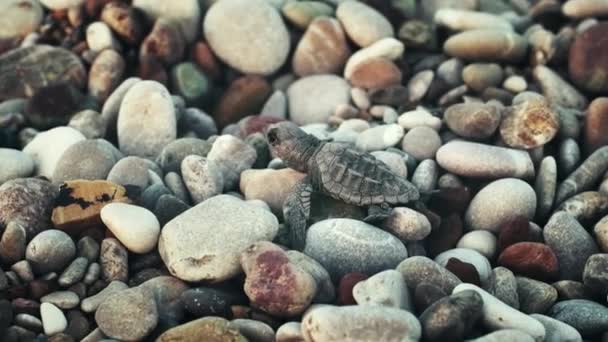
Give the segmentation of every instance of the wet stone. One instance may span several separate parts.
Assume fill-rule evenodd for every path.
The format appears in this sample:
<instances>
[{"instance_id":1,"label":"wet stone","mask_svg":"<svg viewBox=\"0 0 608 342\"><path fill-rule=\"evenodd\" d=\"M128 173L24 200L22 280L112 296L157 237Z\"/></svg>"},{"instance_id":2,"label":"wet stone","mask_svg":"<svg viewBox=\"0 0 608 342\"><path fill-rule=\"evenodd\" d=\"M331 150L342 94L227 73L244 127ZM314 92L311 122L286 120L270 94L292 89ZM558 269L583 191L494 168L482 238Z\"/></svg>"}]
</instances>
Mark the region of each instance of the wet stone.
<instances>
[{"instance_id":1,"label":"wet stone","mask_svg":"<svg viewBox=\"0 0 608 342\"><path fill-rule=\"evenodd\" d=\"M470 331L482 314L482 308L483 304L481 296L477 293L473 291L464 291L444 298L436 302L424 311L420 317L420 321L423 329L423 336L430 341L442 341L446 339L461 339L468 335Z\"/></svg>"}]
</instances>

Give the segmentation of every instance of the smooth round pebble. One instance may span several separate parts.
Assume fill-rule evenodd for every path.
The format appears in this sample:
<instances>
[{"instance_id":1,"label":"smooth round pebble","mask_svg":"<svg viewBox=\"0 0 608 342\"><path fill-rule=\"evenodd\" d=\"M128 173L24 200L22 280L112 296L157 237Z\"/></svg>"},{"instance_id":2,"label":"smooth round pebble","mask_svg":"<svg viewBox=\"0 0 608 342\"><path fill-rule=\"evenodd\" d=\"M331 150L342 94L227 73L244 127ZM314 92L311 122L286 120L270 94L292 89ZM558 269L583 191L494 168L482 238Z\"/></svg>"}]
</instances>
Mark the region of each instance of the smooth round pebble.
<instances>
[{"instance_id":1,"label":"smooth round pebble","mask_svg":"<svg viewBox=\"0 0 608 342\"><path fill-rule=\"evenodd\" d=\"M390 22L381 14L371 7L358 1L344 1L337 7L336 16L344 28L350 39L361 47L366 47L381 39L394 36L394 31Z\"/></svg>"},{"instance_id":2,"label":"smooth round pebble","mask_svg":"<svg viewBox=\"0 0 608 342\"><path fill-rule=\"evenodd\" d=\"M47 336L51 336L58 333L63 332L67 327L68 323L66 318L62 311L54 305L50 303L44 302L40 306L40 314L44 331Z\"/></svg>"},{"instance_id":3,"label":"smooth round pebble","mask_svg":"<svg viewBox=\"0 0 608 342\"><path fill-rule=\"evenodd\" d=\"M355 143L357 148L366 151L375 151L382 150L397 145L402 139L404 135L404 130L400 125L394 124L389 125L380 125L373 128L370 128L364 131L359 134Z\"/></svg>"},{"instance_id":4,"label":"smooth round pebble","mask_svg":"<svg viewBox=\"0 0 608 342\"><path fill-rule=\"evenodd\" d=\"M377 305L406 310L411 312L413 309L410 292L405 282L401 273L395 270L388 270L378 273L367 279L357 283L352 289L352 293L355 300L359 305Z\"/></svg>"},{"instance_id":5,"label":"smooth round pebble","mask_svg":"<svg viewBox=\"0 0 608 342\"><path fill-rule=\"evenodd\" d=\"M45 274L49 272L60 271L73 259L76 253L76 247L70 236L62 231L53 229L49 229L44 231L37 235L28 243L26 251L26 259L31 263L32 267L37 274Z\"/></svg>"},{"instance_id":6,"label":"smooth round pebble","mask_svg":"<svg viewBox=\"0 0 608 342\"><path fill-rule=\"evenodd\" d=\"M108 228L129 251L142 254L150 251L156 246L160 232L160 225L154 214L145 208L134 205L123 203L110 203L102 208L100 214L101 219Z\"/></svg>"},{"instance_id":7,"label":"smooth round pebble","mask_svg":"<svg viewBox=\"0 0 608 342\"><path fill-rule=\"evenodd\" d=\"M313 76L302 77L290 85L287 91L289 111L291 120L298 125L303 125L315 123L325 123L329 117L333 114L336 107L341 104L348 103L350 99L350 85L343 78L333 75L311 75Z\"/></svg>"},{"instance_id":8,"label":"smooth round pebble","mask_svg":"<svg viewBox=\"0 0 608 342\"><path fill-rule=\"evenodd\" d=\"M415 127L407 132L403 138L402 143L402 149L409 154L418 160L430 159L434 159L437 151L442 145L441 139L436 130L426 126L418 126L420 127Z\"/></svg>"},{"instance_id":9,"label":"smooth round pebble","mask_svg":"<svg viewBox=\"0 0 608 342\"><path fill-rule=\"evenodd\" d=\"M478 252L487 258L491 260L495 255L497 247L497 240L495 235L488 231L482 230L478 230L469 232L462 236L458 242L456 247L461 248L474 250Z\"/></svg>"},{"instance_id":10,"label":"smooth round pebble","mask_svg":"<svg viewBox=\"0 0 608 342\"><path fill-rule=\"evenodd\" d=\"M2 168L0 170L0 184L12 179L28 177L34 172L34 160L27 154L18 150L6 148L0 148L0 158L3 162Z\"/></svg>"}]
</instances>

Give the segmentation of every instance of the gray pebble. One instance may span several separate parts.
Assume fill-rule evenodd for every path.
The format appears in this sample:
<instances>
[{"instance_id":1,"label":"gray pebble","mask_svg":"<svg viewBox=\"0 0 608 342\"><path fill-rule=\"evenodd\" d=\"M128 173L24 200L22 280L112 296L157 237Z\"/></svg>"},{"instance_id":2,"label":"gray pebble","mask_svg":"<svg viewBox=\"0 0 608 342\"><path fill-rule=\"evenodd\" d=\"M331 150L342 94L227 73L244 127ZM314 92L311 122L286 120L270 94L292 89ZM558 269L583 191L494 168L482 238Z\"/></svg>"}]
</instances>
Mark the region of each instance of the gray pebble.
<instances>
[{"instance_id":1,"label":"gray pebble","mask_svg":"<svg viewBox=\"0 0 608 342\"><path fill-rule=\"evenodd\" d=\"M412 129L405 134L402 141L402 149L418 160L431 159L435 159L435 154L442 144L441 139L437 132L432 128L424 126L420 126Z\"/></svg>"},{"instance_id":2,"label":"gray pebble","mask_svg":"<svg viewBox=\"0 0 608 342\"><path fill-rule=\"evenodd\" d=\"M180 122L180 128L183 127L193 131L199 139L206 139L214 135L218 134L218 130L215 122L212 117L204 112L197 108L187 108L184 112L183 116Z\"/></svg>"},{"instance_id":3,"label":"gray pebble","mask_svg":"<svg viewBox=\"0 0 608 342\"><path fill-rule=\"evenodd\" d=\"M517 283L517 290L520 302L520 311L528 314L535 313L544 313L557 301L558 294L555 288L550 285L540 281L524 277L516 277Z\"/></svg>"},{"instance_id":4,"label":"gray pebble","mask_svg":"<svg viewBox=\"0 0 608 342\"><path fill-rule=\"evenodd\" d=\"M87 109L75 114L70 120L68 126L73 128L79 131L88 139L93 139L104 138L106 133L107 127L106 119L99 113L93 110Z\"/></svg>"},{"instance_id":5,"label":"gray pebble","mask_svg":"<svg viewBox=\"0 0 608 342\"><path fill-rule=\"evenodd\" d=\"M125 247L115 238L106 238L101 242L100 258L99 258L101 267L102 277L104 281L111 282L116 280L121 281L126 283L128 280L129 272L128 257L128 253Z\"/></svg>"},{"instance_id":6,"label":"gray pebble","mask_svg":"<svg viewBox=\"0 0 608 342\"><path fill-rule=\"evenodd\" d=\"M492 87L496 87L500 85L504 76L503 71L500 65L495 63L473 63L466 66L462 71L462 78L465 84L470 88L478 92L481 92L487 88Z\"/></svg>"},{"instance_id":7,"label":"gray pebble","mask_svg":"<svg viewBox=\"0 0 608 342\"><path fill-rule=\"evenodd\" d=\"M606 146L598 149L594 152L573 172L569 175L567 179L558 186L556 197L556 203L561 203L566 199L582 191L589 190L596 182L600 180L608 168L608 146Z\"/></svg>"},{"instance_id":8,"label":"gray pebble","mask_svg":"<svg viewBox=\"0 0 608 342\"><path fill-rule=\"evenodd\" d=\"M89 236L85 236L78 241L77 246L78 253L78 257L85 257L90 262L95 262L99 255L100 246L98 242Z\"/></svg>"},{"instance_id":9,"label":"gray pebble","mask_svg":"<svg viewBox=\"0 0 608 342\"><path fill-rule=\"evenodd\" d=\"M88 268L89 260L85 257L78 257L69 265L61 275L58 280L59 285L63 287L67 287L71 286L83 279Z\"/></svg>"},{"instance_id":10,"label":"gray pebble","mask_svg":"<svg viewBox=\"0 0 608 342\"><path fill-rule=\"evenodd\" d=\"M164 182L169 190L178 198L185 203L190 203L190 198L189 193L181 177L178 173L174 172L168 172L164 178Z\"/></svg>"},{"instance_id":11,"label":"gray pebble","mask_svg":"<svg viewBox=\"0 0 608 342\"><path fill-rule=\"evenodd\" d=\"M164 147L156 160L162 169L164 173L173 172L180 172L180 169L183 159L190 155L195 155L205 157L209 152L212 145L207 141L195 138L182 138L174 141Z\"/></svg>"},{"instance_id":12,"label":"gray pebble","mask_svg":"<svg viewBox=\"0 0 608 342\"><path fill-rule=\"evenodd\" d=\"M530 342L534 342L535 340L532 336L520 330L512 329L502 329L497 331L490 333L477 338L468 340L468 342L498 342L507 341Z\"/></svg>"},{"instance_id":13,"label":"gray pebble","mask_svg":"<svg viewBox=\"0 0 608 342\"><path fill-rule=\"evenodd\" d=\"M575 109L558 106L553 106L558 113L560 126L558 133L559 137L563 140L568 138L577 139L580 135L582 123L579 120L579 115L580 111Z\"/></svg>"},{"instance_id":14,"label":"gray pebble","mask_svg":"<svg viewBox=\"0 0 608 342\"><path fill-rule=\"evenodd\" d=\"M120 185L132 185L144 189L148 186L148 164L143 160L145 159L135 156L129 156L119 160L112 168L107 176L107 180Z\"/></svg>"},{"instance_id":15,"label":"gray pebble","mask_svg":"<svg viewBox=\"0 0 608 342\"><path fill-rule=\"evenodd\" d=\"M575 342L582 341L582 338L579 332L571 326L565 323L545 315L539 314L532 314L530 316L539 321L545 328L546 332L545 341L558 342L558 341L571 342Z\"/></svg>"},{"instance_id":16,"label":"gray pebble","mask_svg":"<svg viewBox=\"0 0 608 342\"><path fill-rule=\"evenodd\" d=\"M116 125L121 103L125 95L130 88L141 80L136 77L132 77L123 81L110 95L104 103L101 114L105 121L107 125L107 130L110 136L115 135L116 133Z\"/></svg>"},{"instance_id":17,"label":"gray pebble","mask_svg":"<svg viewBox=\"0 0 608 342\"><path fill-rule=\"evenodd\" d=\"M559 147L558 164L560 174L562 179L570 175L579 165L581 157L581 152L580 148L578 144L574 139L568 138L561 143ZM556 199L556 203L558 204L565 199Z\"/></svg>"},{"instance_id":18,"label":"gray pebble","mask_svg":"<svg viewBox=\"0 0 608 342\"><path fill-rule=\"evenodd\" d=\"M484 287L485 290L503 302L515 309L520 309L520 302L517 287L517 281L515 276L512 271L504 267L500 266L492 269L492 274L488 282Z\"/></svg>"},{"instance_id":19,"label":"gray pebble","mask_svg":"<svg viewBox=\"0 0 608 342\"><path fill-rule=\"evenodd\" d=\"M554 157L548 156L543 159L540 165L535 183L535 189L537 197L537 208L536 217L540 220L544 220L550 212L553 206L557 182L557 165Z\"/></svg>"},{"instance_id":20,"label":"gray pebble","mask_svg":"<svg viewBox=\"0 0 608 342\"><path fill-rule=\"evenodd\" d=\"M11 179L29 177L34 171L34 160L29 155L18 150L6 148L0 148L0 160L2 160L2 168L0 168L0 185L5 182Z\"/></svg>"},{"instance_id":21,"label":"gray pebble","mask_svg":"<svg viewBox=\"0 0 608 342\"><path fill-rule=\"evenodd\" d=\"M194 204L200 203L216 195L221 194L224 188L223 168L214 161L207 158L195 155L190 155L182 160L181 171L184 183L189 192Z\"/></svg>"},{"instance_id":22,"label":"gray pebble","mask_svg":"<svg viewBox=\"0 0 608 342\"><path fill-rule=\"evenodd\" d=\"M423 193L432 191L436 188L439 171L439 168L436 162L432 159L424 159L418 166L414 172L412 176L411 182Z\"/></svg>"},{"instance_id":23,"label":"gray pebble","mask_svg":"<svg viewBox=\"0 0 608 342\"><path fill-rule=\"evenodd\" d=\"M122 157L122 153L115 148L112 144L103 139L95 139L93 140L86 140L78 142L68 147L62 155L53 173L53 182L59 183L71 180L82 179L91 180L106 179L110 171L117 161Z\"/></svg>"},{"instance_id":24,"label":"gray pebble","mask_svg":"<svg viewBox=\"0 0 608 342\"><path fill-rule=\"evenodd\" d=\"M460 340L465 338L482 315L483 301L481 297L477 292L469 290L453 294L436 302L424 311L419 318L423 329L423 335L426 340L431 341Z\"/></svg>"},{"instance_id":25,"label":"gray pebble","mask_svg":"<svg viewBox=\"0 0 608 342\"><path fill-rule=\"evenodd\" d=\"M88 267L84 276L83 281L86 285L90 285L92 284L100 278L101 274L101 267L99 263L95 262L92 262Z\"/></svg>"},{"instance_id":26,"label":"gray pebble","mask_svg":"<svg viewBox=\"0 0 608 342\"><path fill-rule=\"evenodd\" d=\"M51 229L42 232L34 237L27 246L26 253L26 259L31 262L32 267L37 274L43 274L55 271L61 271L74 257L76 253L76 247L70 236L59 230Z\"/></svg>"},{"instance_id":27,"label":"gray pebble","mask_svg":"<svg viewBox=\"0 0 608 342\"><path fill-rule=\"evenodd\" d=\"M464 66L462 61L457 58L451 58L441 63L437 69L437 76L447 83L445 84L451 88L459 86L463 83L462 76L462 71Z\"/></svg>"},{"instance_id":28,"label":"gray pebble","mask_svg":"<svg viewBox=\"0 0 608 342\"><path fill-rule=\"evenodd\" d=\"M162 178L155 172L151 170L147 170L148 180L149 184L153 185L155 184L159 184L164 186L164 182Z\"/></svg>"},{"instance_id":29,"label":"gray pebble","mask_svg":"<svg viewBox=\"0 0 608 342\"><path fill-rule=\"evenodd\" d=\"M245 143L246 143L254 148L256 152L256 161L251 167L255 169L260 169L265 168L268 163L271 159L271 154L268 142L266 140L265 136L260 132L255 132L257 133L249 134L245 139Z\"/></svg>"},{"instance_id":30,"label":"gray pebble","mask_svg":"<svg viewBox=\"0 0 608 342\"><path fill-rule=\"evenodd\" d=\"M590 337L597 334L608 331L608 308L598 303L589 300L579 299L562 301L554 305L549 311L547 315L551 317L567 324L573 327L584 337Z\"/></svg>"},{"instance_id":31,"label":"gray pebble","mask_svg":"<svg viewBox=\"0 0 608 342\"><path fill-rule=\"evenodd\" d=\"M394 267L407 257L407 251L404 245L394 236L375 227L360 221L351 219L327 219L312 225L307 232L307 241L304 253L316 260L328 271L334 280L339 279L346 273L357 272L371 274Z\"/></svg>"},{"instance_id":32,"label":"gray pebble","mask_svg":"<svg viewBox=\"0 0 608 342\"><path fill-rule=\"evenodd\" d=\"M21 313L15 316L14 320L16 324L26 329L38 332L42 331L42 321L38 318L29 314Z\"/></svg>"},{"instance_id":33,"label":"gray pebble","mask_svg":"<svg viewBox=\"0 0 608 342\"><path fill-rule=\"evenodd\" d=\"M241 335L242 335L250 341L259 342L275 342L275 333L273 329L267 324L261 321L250 319L235 319L230 322L230 326L237 328Z\"/></svg>"},{"instance_id":34,"label":"gray pebble","mask_svg":"<svg viewBox=\"0 0 608 342\"><path fill-rule=\"evenodd\" d=\"M582 109L586 108L587 100L580 92L551 69L543 65L538 65L534 68L533 73L534 79L539 83L547 100L553 105L559 105L564 107Z\"/></svg>"},{"instance_id":35,"label":"gray pebble","mask_svg":"<svg viewBox=\"0 0 608 342\"><path fill-rule=\"evenodd\" d=\"M95 313L95 320L99 327L103 333L118 340L125 340L129 341L141 340L151 333L158 323L159 313L154 298L154 294L151 290L141 287L137 287L123 290L110 295L100 304Z\"/></svg>"},{"instance_id":36,"label":"gray pebble","mask_svg":"<svg viewBox=\"0 0 608 342\"><path fill-rule=\"evenodd\" d=\"M80 302L80 299L77 294L71 291L57 291L46 295L40 298L40 303L50 303L61 309L65 310L74 308L78 306Z\"/></svg>"},{"instance_id":37,"label":"gray pebble","mask_svg":"<svg viewBox=\"0 0 608 342\"><path fill-rule=\"evenodd\" d=\"M175 196L168 194L161 196L158 200L154 209L153 212L158 219L161 227L191 207Z\"/></svg>"},{"instance_id":38,"label":"gray pebble","mask_svg":"<svg viewBox=\"0 0 608 342\"><path fill-rule=\"evenodd\" d=\"M11 270L16 273L19 277L24 283L28 283L34 280L35 276L34 276L32 268L30 264L27 260L21 260L11 266Z\"/></svg>"},{"instance_id":39,"label":"gray pebble","mask_svg":"<svg viewBox=\"0 0 608 342\"><path fill-rule=\"evenodd\" d=\"M598 253L598 248L594 240L588 232L577 222L575 218L563 211L557 211L548 221L543 230L543 234L545 242L554 252L558 260L560 276L560 280L581 280L586 260L593 254Z\"/></svg>"},{"instance_id":40,"label":"gray pebble","mask_svg":"<svg viewBox=\"0 0 608 342\"><path fill-rule=\"evenodd\" d=\"M81 304L81 308L83 312L87 313L91 313L96 311L100 304L106 300L111 295L119 292L128 288L126 284L120 281L112 281L102 290L96 294L92 296L86 298L82 300Z\"/></svg>"},{"instance_id":41,"label":"gray pebble","mask_svg":"<svg viewBox=\"0 0 608 342\"><path fill-rule=\"evenodd\" d=\"M409 288L414 290L420 283L427 282L438 287L446 293L451 293L456 286L461 283L460 279L455 275L431 259L421 256L413 256L402 261L397 267L397 271L401 272Z\"/></svg>"},{"instance_id":42,"label":"gray pebble","mask_svg":"<svg viewBox=\"0 0 608 342\"><path fill-rule=\"evenodd\" d=\"M586 262L583 274L583 282L586 288L590 290L592 293L605 298L608 293L608 254L594 254L589 257Z\"/></svg>"},{"instance_id":43,"label":"gray pebble","mask_svg":"<svg viewBox=\"0 0 608 342\"><path fill-rule=\"evenodd\" d=\"M431 233L431 224L426 216L412 209L405 207L395 207L392 211L389 217L383 222L382 227L401 239L403 241L417 241L422 240Z\"/></svg>"},{"instance_id":44,"label":"gray pebble","mask_svg":"<svg viewBox=\"0 0 608 342\"><path fill-rule=\"evenodd\" d=\"M208 155L208 159L216 163L222 169L223 181L223 187L224 191L232 190L238 187L241 172L252 167L257 157L255 149L241 140L233 136L226 135L222 135L215 140ZM188 182L184 179L186 186Z\"/></svg>"},{"instance_id":45,"label":"gray pebble","mask_svg":"<svg viewBox=\"0 0 608 342\"><path fill-rule=\"evenodd\" d=\"M149 185L142 194L140 198L140 202L142 206L149 210L153 210L154 209L159 198L163 195L172 194L170 190L162 184L157 184Z\"/></svg>"},{"instance_id":46,"label":"gray pebble","mask_svg":"<svg viewBox=\"0 0 608 342\"><path fill-rule=\"evenodd\" d=\"M352 290L353 296L358 305L376 305L396 308L406 310L412 312L414 308L411 302L410 293L401 273L395 270L387 270L376 274L367 279L357 283Z\"/></svg>"},{"instance_id":47,"label":"gray pebble","mask_svg":"<svg viewBox=\"0 0 608 342\"><path fill-rule=\"evenodd\" d=\"M317 292L312 302L315 303L331 303L335 300L336 292L330 276L320 263L303 253L293 250L286 252L290 262L305 270L307 272L312 275L317 285Z\"/></svg>"}]
</instances>

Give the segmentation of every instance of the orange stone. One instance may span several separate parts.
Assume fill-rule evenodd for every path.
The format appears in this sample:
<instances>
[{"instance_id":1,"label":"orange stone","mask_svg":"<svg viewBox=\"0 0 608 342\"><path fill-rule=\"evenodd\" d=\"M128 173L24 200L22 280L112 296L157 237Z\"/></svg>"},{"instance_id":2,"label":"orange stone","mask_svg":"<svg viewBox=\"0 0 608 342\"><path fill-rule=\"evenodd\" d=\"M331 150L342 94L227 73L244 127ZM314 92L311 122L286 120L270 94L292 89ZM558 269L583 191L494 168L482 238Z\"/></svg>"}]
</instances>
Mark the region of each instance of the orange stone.
<instances>
[{"instance_id":1,"label":"orange stone","mask_svg":"<svg viewBox=\"0 0 608 342\"><path fill-rule=\"evenodd\" d=\"M238 121L246 116L259 113L262 107L272 92L272 88L268 82L262 77L253 75L246 75L232 82L219 101L214 111L214 117L219 130L230 124Z\"/></svg>"},{"instance_id":2,"label":"orange stone","mask_svg":"<svg viewBox=\"0 0 608 342\"><path fill-rule=\"evenodd\" d=\"M608 144L608 97L600 97L592 101L587 110L587 114L585 117L585 129L584 134L585 142L585 146L587 154L590 154L599 148Z\"/></svg>"},{"instance_id":3,"label":"orange stone","mask_svg":"<svg viewBox=\"0 0 608 342\"><path fill-rule=\"evenodd\" d=\"M103 224L100 218L100 211L106 204L119 202L124 203L131 203L132 201L128 196L126 187L108 181L102 180L88 181L90 180L74 180L63 183L60 188L59 194L56 199L51 219L55 227L75 235L89 228L96 226L102 226Z\"/></svg>"},{"instance_id":4,"label":"orange stone","mask_svg":"<svg viewBox=\"0 0 608 342\"><path fill-rule=\"evenodd\" d=\"M515 273L521 275L528 277L545 281L555 280L558 274L559 267L557 258L551 248L544 244L532 242L519 242L507 247L500 255L498 259L498 265L506 267Z\"/></svg>"},{"instance_id":5,"label":"orange stone","mask_svg":"<svg viewBox=\"0 0 608 342\"><path fill-rule=\"evenodd\" d=\"M371 58L369 59L357 64L353 69L349 81L352 86L367 89L381 89L400 84L402 79L402 74L399 68L390 60L383 58Z\"/></svg>"}]
</instances>

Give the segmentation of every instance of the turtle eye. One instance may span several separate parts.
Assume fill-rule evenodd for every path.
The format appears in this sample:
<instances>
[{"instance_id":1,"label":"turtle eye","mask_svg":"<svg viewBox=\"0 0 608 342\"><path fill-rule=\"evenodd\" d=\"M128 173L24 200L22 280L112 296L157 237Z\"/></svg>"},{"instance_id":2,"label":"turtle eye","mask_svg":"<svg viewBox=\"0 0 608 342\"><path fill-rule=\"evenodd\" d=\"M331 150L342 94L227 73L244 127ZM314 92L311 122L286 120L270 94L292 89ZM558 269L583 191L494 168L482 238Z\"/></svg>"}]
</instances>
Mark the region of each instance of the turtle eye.
<instances>
[{"instance_id":1,"label":"turtle eye","mask_svg":"<svg viewBox=\"0 0 608 342\"><path fill-rule=\"evenodd\" d=\"M275 144L278 140L276 127L268 131L267 136L268 142L271 144Z\"/></svg>"}]
</instances>

